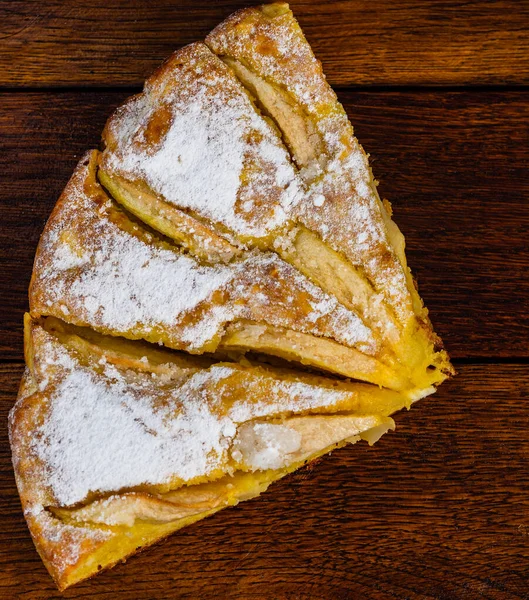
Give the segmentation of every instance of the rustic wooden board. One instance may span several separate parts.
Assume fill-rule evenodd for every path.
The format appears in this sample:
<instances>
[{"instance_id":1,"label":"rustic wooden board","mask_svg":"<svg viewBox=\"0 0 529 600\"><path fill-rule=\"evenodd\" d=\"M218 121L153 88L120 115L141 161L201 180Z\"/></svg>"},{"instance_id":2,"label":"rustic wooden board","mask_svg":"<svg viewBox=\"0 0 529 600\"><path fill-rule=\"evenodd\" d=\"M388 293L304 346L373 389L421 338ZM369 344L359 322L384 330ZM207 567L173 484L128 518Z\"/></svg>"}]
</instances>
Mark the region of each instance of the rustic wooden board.
<instances>
[{"instance_id":1,"label":"rustic wooden board","mask_svg":"<svg viewBox=\"0 0 529 600\"><path fill-rule=\"evenodd\" d=\"M359 598L392 599L504 599L527 598L529 513L527 457L529 453L529 413L526 408L529 397L529 373L526 365L461 365L459 376L442 387L436 395L397 415L397 429L371 448L362 443L338 451L275 485L259 499L244 503L185 530L110 571L59 596L33 547L21 513L10 462L5 423L23 366L16 364L0 367L0 513L2 517L0 540L0 597L30 600L57 598L124 599L282 599L355 600Z\"/></svg>"},{"instance_id":2,"label":"rustic wooden board","mask_svg":"<svg viewBox=\"0 0 529 600\"><path fill-rule=\"evenodd\" d=\"M529 97L529 0L342 0L290 3L332 84L341 86L339 94L372 161L382 194L393 202L396 220L406 235L408 257L436 327L456 361L459 374L435 395L396 417L398 428L370 449L365 443L346 448L277 484L263 496L190 527L139 556L62 595L57 592L33 546L22 515L10 461L6 422L22 370L22 320L35 247L46 218L82 152L97 145L106 116L172 51L203 36L233 10L253 3L248 0L127 0L0 0L0 317L0 599L27 600L78 598L114 600L209 600L355 600L359 598L417 600L529 599L529 479L527 473L529 414L529 249ZM422 86L450 86L444 91Z\"/></svg>"},{"instance_id":3,"label":"rustic wooden board","mask_svg":"<svg viewBox=\"0 0 529 600\"><path fill-rule=\"evenodd\" d=\"M407 237L408 255L436 327L454 357L529 357L529 254L526 249L529 226L529 171L529 101L523 92L365 92L344 91L339 94L356 126L357 135L370 153L375 173L381 180L381 193L393 201L396 219ZM128 92L107 92L5 93L0 96L0 137L3 149L0 159L3 181L0 191L2 281L0 287L0 349L2 358L20 359L22 355L22 314L27 305L27 290L35 248L46 218L82 152L97 145L106 117Z\"/></svg>"},{"instance_id":4,"label":"rustic wooden board","mask_svg":"<svg viewBox=\"0 0 529 600\"><path fill-rule=\"evenodd\" d=\"M464 2L429 0L380 0L373 2L362 0L346 0L318 2L305 0L290 3L317 55L322 61L331 83L343 85L444 84L529 84L529 3L525 0L468 1ZM1 0L0 5L0 86L105 85L136 85L171 52L182 45L202 38L219 22L237 8L255 3L248 0L186 1L102 0Z\"/></svg>"}]
</instances>

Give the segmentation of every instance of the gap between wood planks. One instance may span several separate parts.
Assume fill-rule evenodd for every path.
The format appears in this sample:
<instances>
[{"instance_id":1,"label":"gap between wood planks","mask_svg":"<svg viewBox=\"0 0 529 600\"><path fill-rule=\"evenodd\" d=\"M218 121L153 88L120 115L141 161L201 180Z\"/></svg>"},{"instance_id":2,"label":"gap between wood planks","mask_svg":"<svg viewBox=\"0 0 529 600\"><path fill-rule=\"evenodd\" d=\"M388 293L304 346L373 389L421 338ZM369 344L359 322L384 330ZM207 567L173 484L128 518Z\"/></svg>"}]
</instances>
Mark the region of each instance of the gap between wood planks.
<instances>
[{"instance_id":1,"label":"gap between wood planks","mask_svg":"<svg viewBox=\"0 0 529 600\"><path fill-rule=\"evenodd\" d=\"M518 92L529 91L529 84L470 84L456 85L433 84L415 85L390 84L386 85L369 84L351 85L333 85L332 88L338 95L342 92L366 92L379 93L392 92L415 93L433 93L474 92L478 93L489 92ZM111 85L107 86L101 85L55 85L40 86L36 85L26 86L0 86L0 93L87 93L122 92L134 94L142 91L143 85Z\"/></svg>"}]
</instances>

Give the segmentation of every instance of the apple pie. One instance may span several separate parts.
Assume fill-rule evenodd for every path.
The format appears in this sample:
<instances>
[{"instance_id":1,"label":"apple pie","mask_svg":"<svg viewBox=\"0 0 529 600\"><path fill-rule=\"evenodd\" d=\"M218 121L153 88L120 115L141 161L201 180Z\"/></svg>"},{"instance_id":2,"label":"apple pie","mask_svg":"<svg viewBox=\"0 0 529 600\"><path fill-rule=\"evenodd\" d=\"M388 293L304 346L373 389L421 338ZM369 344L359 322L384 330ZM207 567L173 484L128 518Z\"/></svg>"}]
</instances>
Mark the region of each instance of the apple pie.
<instances>
[{"instance_id":1,"label":"apple pie","mask_svg":"<svg viewBox=\"0 0 529 600\"><path fill-rule=\"evenodd\" d=\"M279 3L237 11L205 38L174 53L147 81L142 92L127 101L110 116L103 133L103 149L89 151L80 161L47 222L37 250L29 293L30 312L25 317L25 371L9 424L14 469L24 513L37 549L60 590L91 576L185 526L262 493L273 482L335 448L362 440L372 444L395 425L390 415L428 395L454 371L431 324L406 262L403 236L392 219L390 202L381 200L366 155L287 4Z\"/></svg>"}]
</instances>

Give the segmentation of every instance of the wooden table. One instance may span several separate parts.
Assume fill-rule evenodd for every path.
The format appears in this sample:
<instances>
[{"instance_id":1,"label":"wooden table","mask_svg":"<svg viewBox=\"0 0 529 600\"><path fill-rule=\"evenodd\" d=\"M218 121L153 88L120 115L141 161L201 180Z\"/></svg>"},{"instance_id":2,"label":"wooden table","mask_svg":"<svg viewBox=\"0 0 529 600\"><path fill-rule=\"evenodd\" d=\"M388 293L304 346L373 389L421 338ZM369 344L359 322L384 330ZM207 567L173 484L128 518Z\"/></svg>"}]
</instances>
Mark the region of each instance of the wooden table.
<instances>
[{"instance_id":1,"label":"wooden table","mask_svg":"<svg viewBox=\"0 0 529 600\"><path fill-rule=\"evenodd\" d=\"M193 526L109 572L64 593L64 598L115 599L304 599L529 598L529 175L529 3L525 1L346 0L327 2L293 2L293 9L355 126L358 137L368 151L383 194L393 201L396 219L406 236L408 256L435 326L452 355L459 375L429 399L395 417L399 428L372 448L360 444L343 450L277 484L263 496ZM101 129L112 109L130 94L139 90L146 75L175 48L203 37L218 21L248 1L154 0L4 0L0 2L0 214L1 408L0 471L0 598L40 599L61 598L35 551L22 516L11 467L6 422L22 370L22 320L35 247L44 222L83 150L98 146Z\"/></svg>"}]
</instances>

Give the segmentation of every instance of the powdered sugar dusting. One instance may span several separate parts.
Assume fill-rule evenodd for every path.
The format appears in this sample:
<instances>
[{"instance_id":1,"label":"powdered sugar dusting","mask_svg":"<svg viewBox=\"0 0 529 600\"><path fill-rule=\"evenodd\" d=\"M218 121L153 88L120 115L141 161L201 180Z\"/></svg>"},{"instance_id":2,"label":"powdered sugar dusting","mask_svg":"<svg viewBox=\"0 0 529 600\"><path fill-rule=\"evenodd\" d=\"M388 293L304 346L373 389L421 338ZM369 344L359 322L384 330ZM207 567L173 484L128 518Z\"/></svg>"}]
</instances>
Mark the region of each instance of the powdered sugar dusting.
<instances>
[{"instance_id":1,"label":"powdered sugar dusting","mask_svg":"<svg viewBox=\"0 0 529 600\"><path fill-rule=\"evenodd\" d=\"M155 407L152 396L147 398L140 386L125 386L121 381L99 380L86 370L79 368L68 375L52 395L50 414L40 433L42 439L37 452L49 469L49 481L60 504L70 505L83 500L90 491L110 491L142 484L167 482L174 478L189 480L208 473L212 467L220 462L229 444L229 439L224 438L223 432L230 423L227 419L217 418L207 405L196 402L181 406L172 404Z\"/></svg>"},{"instance_id":2,"label":"powdered sugar dusting","mask_svg":"<svg viewBox=\"0 0 529 600\"><path fill-rule=\"evenodd\" d=\"M105 493L147 484L155 485L190 481L218 470L229 472L229 449L240 423L250 420L330 407L353 396L351 392L329 389L299 381L276 380L267 373L225 364L195 373L186 379L162 382L145 372L123 372L109 364L101 373L78 363L74 351L63 349L50 353L48 362L50 382L44 393L48 396L48 413L45 420L33 433L32 450L46 466L46 479L59 505L68 506L84 500L90 492ZM60 343L46 333L44 342L36 352L46 352ZM69 361L59 358L61 371L54 370L53 357L60 357L68 352ZM234 380L247 392L247 397L237 394ZM260 394L262 398L258 403L252 400Z\"/></svg>"},{"instance_id":3,"label":"powdered sugar dusting","mask_svg":"<svg viewBox=\"0 0 529 600\"><path fill-rule=\"evenodd\" d=\"M133 180L142 178L152 190L180 208L190 209L199 215L222 225L238 235L262 236L287 222L290 208L299 200L299 185L285 150L268 123L257 114L245 92L227 68L204 45L196 44L180 51L174 58L186 62L182 69L180 62L172 69L168 66L157 79L148 81L143 95L131 101L114 116L111 129L117 142L104 153L104 168ZM167 130L155 141L149 138L150 124L158 120Z\"/></svg>"},{"instance_id":4,"label":"powdered sugar dusting","mask_svg":"<svg viewBox=\"0 0 529 600\"><path fill-rule=\"evenodd\" d=\"M120 330L145 324L169 326L176 322L181 314L195 307L231 278L230 270L222 267L217 268L201 267L191 258L167 250L149 247L132 237L106 235L99 239L104 245L93 253L90 268L82 271L67 292L83 300L83 306L87 321L92 322L98 319L104 325Z\"/></svg>"},{"instance_id":5,"label":"powdered sugar dusting","mask_svg":"<svg viewBox=\"0 0 529 600\"><path fill-rule=\"evenodd\" d=\"M68 187L43 236L36 262L32 296L39 299L39 312L120 335L142 337L155 341L161 340L177 348L199 350L219 336L227 323L241 319L246 319L331 338L350 346L359 345L368 353L376 350L372 334L356 314L348 310L273 253L250 254L230 264L202 265L195 258L160 243L140 231L130 230L132 224L120 226L116 222L117 217L123 219L110 202L102 204L90 196L82 184L88 172L80 170ZM74 239L76 253L83 256L82 262L63 259Z\"/></svg>"},{"instance_id":6,"label":"powdered sugar dusting","mask_svg":"<svg viewBox=\"0 0 529 600\"><path fill-rule=\"evenodd\" d=\"M63 243L57 247L57 252L55 256L55 266L57 269L64 270L81 266L87 261L87 257L82 254L77 253L68 243Z\"/></svg>"}]
</instances>

